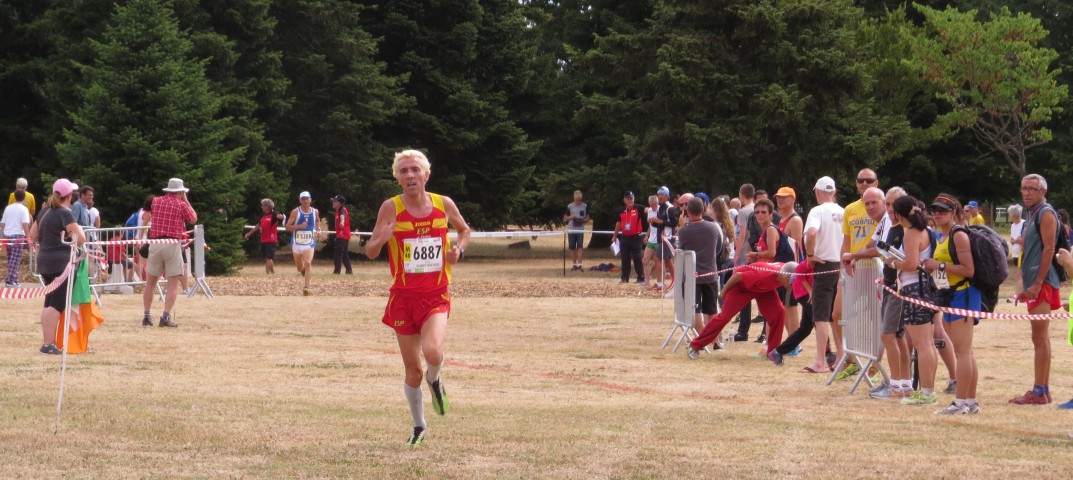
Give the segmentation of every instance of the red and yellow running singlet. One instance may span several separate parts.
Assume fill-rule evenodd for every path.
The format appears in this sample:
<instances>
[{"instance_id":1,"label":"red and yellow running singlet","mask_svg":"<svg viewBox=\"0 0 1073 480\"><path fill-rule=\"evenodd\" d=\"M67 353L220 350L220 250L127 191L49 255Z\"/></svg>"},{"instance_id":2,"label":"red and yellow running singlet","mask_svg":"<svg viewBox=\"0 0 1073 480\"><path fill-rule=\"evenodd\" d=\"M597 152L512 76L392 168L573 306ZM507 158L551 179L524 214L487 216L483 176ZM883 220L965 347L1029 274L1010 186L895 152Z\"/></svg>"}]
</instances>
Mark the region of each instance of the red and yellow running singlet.
<instances>
[{"instance_id":1,"label":"red and yellow running singlet","mask_svg":"<svg viewBox=\"0 0 1073 480\"><path fill-rule=\"evenodd\" d=\"M401 196L392 197L396 212L394 235L388 242L389 248L390 267L393 278L392 291L399 291L417 293L430 293L442 291L450 284L451 265L445 261L445 253L452 247L447 236L448 224L442 198L439 194L429 193L433 206L431 214L423 218L416 218L405 209Z\"/></svg>"}]
</instances>

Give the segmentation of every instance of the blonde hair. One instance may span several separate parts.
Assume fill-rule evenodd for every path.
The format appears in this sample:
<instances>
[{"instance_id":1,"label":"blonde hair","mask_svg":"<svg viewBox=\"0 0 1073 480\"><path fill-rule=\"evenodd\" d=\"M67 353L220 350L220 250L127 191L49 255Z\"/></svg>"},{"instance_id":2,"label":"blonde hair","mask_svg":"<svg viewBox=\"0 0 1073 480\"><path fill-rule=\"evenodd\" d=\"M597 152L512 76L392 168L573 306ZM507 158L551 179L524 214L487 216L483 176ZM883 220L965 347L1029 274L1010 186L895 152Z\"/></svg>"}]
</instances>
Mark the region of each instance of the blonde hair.
<instances>
[{"instance_id":1,"label":"blonde hair","mask_svg":"<svg viewBox=\"0 0 1073 480\"><path fill-rule=\"evenodd\" d=\"M426 175L430 173L430 163L424 153L418 150L409 149L399 152L395 154L392 167L393 176L397 179L399 178L399 164L402 159L411 158L417 160L422 170Z\"/></svg>"},{"instance_id":2,"label":"blonde hair","mask_svg":"<svg viewBox=\"0 0 1073 480\"><path fill-rule=\"evenodd\" d=\"M262 206L266 206L271 209L275 209L274 201L269 198L263 198L260 203Z\"/></svg>"},{"instance_id":3,"label":"blonde hair","mask_svg":"<svg viewBox=\"0 0 1073 480\"><path fill-rule=\"evenodd\" d=\"M66 196L60 196L60 194L54 191L53 191L48 198L46 202L46 206L52 209L61 207L65 199L70 199L73 194L74 196L74 190Z\"/></svg>"},{"instance_id":4,"label":"blonde hair","mask_svg":"<svg viewBox=\"0 0 1073 480\"><path fill-rule=\"evenodd\" d=\"M573 198L575 199L579 199L583 198L583 193L579 190L575 190L573 194Z\"/></svg>"}]
</instances>

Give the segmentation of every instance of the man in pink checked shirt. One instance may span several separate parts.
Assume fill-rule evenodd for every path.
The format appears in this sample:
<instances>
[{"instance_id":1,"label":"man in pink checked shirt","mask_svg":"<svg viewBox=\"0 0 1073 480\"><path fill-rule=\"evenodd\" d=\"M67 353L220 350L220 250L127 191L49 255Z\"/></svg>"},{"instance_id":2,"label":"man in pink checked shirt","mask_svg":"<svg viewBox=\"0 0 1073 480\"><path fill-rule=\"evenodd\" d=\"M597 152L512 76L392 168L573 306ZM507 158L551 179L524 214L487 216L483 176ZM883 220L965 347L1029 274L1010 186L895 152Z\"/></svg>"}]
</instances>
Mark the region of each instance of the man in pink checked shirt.
<instances>
[{"instance_id":1,"label":"man in pink checked shirt","mask_svg":"<svg viewBox=\"0 0 1073 480\"><path fill-rule=\"evenodd\" d=\"M142 326L153 326L153 319L150 313L153 297L156 293L156 285L161 276L167 274L167 289L164 302L164 310L159 322L159 327L177 327L170 317L180 285L181 280L185 274L182 255L182 245L178 243L166 243L162 244L150 244L146 270L147 276L143 296L144 314ZM185 188L181 179L172 178L163 190L166 194L154 198L152 204L153 217L149 232L149 239L165 239L182 240L186 239L186 223L196 223L197 216L186 195L189 189Z\"/></svg>"}]
</instances>

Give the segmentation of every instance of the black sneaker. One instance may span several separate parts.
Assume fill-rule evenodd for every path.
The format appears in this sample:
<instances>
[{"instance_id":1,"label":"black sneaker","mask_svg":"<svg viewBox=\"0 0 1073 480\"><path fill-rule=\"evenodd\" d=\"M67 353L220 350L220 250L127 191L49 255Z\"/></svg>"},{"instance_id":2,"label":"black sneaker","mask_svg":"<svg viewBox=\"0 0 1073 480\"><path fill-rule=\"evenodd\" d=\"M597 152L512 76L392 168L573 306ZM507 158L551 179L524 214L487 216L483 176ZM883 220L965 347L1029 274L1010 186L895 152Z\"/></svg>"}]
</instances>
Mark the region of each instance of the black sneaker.
<instances>
[{"instance_id":1,"label":"black sneaker","mask_svg":"<svg viewBox=\"0 0 1073 480\"><path fill-rule=\"evenodd\" d=\"M46 345L42 345L39 350L40 353L44 354L57 355L62 354L62 350L61 350L53 343Z\"/></svg>"},{"instance_id":2,"label":"black sneaker","mask_svg":"<svg viewBox=\"0 0 1073 480\"><path fill-rule=\"evenodd\" d=\"M178 325L172 321L171 321L170 317L166 316L162 316L159 323L159 327L172 327L170 328L178 327Z\"/></svg>"},{"instance_id":3,"label":"black sneaker","mask_svg":"<svg viewBox=\"0 0 1073 480\"><path fill-rule=\"evenodd\" d=\"M419 446L422 442L427 428L423 427L415 426L413 430L411 435L405 444L408 446L413 447Z\"/></svg>"},{"instance_id":4,"label":"black sneaker","mask_svg":"<svg viewBox=\"0 0 1073 480\"><path fill-rule=\"evenodd\" d=\"M734 341L737 342L743 342L748 341L748 334L744 333L736 333L734 336Z\"/></svg>"},{"instance_id":5,"label":"black sneaker","mask_svg":"<svg viewBox=\"0 0 1073 480\"><path fill-rule=\"evenodd\" d=\"M755 340L755 343L764 343L766 340L766 334L762 333L761 333L759 337Z\"/></svg>"},{"instance_id":6,"label":"black sneaker","mask_svg":"<svg viewBox=\"0 0 1073 480\"><path fill-rule=\"evenodd\" d=\"M449 410L450 406L448 398L444 387L442 383L442 379L437 379L435 382L429 383L430 390L432 394L432 402L434 411L441 416L445 415Z\"/></svg>"},{"instance_id":7,"label":"black sneaker","mask_svg":"<svg viewBox=\"0 0 1073 480\"><path fill-rule=\"evenodd\" d=\"M761 316L763 315L758 315L751 320L751 323L765 323L766 321L765 317Z\"/></svg>"},{"instance_id":8,"label":"black sneaker","mask_svg":"<svg viewBox=\"0 0 1073 480\"><path fill-rule=\"evenodd\" d=\"M153 317L149 314L145 314L144 318L143 316L142 326L150 326L150 327L154 325Z\"/></svg>"}]
</instances>

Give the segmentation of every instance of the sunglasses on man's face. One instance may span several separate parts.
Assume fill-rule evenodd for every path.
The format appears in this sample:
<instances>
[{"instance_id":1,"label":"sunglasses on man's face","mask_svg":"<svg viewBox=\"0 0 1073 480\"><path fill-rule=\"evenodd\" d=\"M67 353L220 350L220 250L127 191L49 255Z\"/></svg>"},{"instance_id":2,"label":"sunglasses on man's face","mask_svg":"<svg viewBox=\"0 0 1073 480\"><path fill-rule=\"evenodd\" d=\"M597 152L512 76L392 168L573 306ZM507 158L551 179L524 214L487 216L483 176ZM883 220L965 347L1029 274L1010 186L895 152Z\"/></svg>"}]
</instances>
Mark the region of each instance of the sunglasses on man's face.
<instances>
[{"instance_id":1,"label":"sunglasses on man's face","mask_svg":"<svg viewBox=\"0 0 1073 480\"><path fill-rule=\"evenodd\" d=\"M878 180L875 178L857 178L856 181L859 184L872 184L876 182Z\"/></svg>"}]
</instances>

